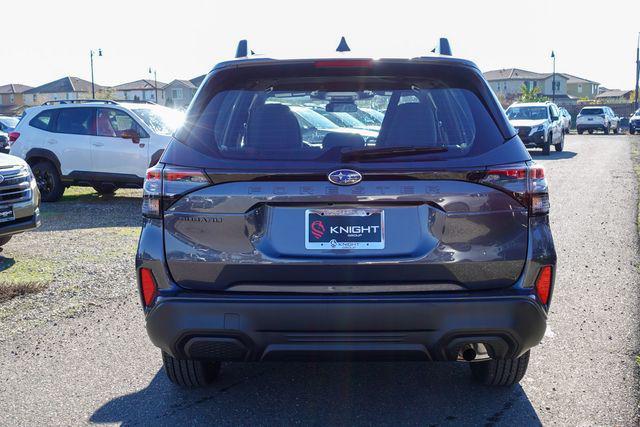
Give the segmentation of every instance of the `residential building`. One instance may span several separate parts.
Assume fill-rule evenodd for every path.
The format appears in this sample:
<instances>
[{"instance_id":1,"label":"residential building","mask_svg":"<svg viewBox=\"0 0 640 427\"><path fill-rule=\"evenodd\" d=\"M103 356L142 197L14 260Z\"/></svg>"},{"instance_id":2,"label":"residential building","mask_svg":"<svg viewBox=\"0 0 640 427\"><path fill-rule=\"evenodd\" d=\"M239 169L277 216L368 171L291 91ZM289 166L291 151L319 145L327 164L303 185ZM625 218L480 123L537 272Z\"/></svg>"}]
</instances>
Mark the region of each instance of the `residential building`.
<instances>
[{"instance_id":1,"label":"residential building","mask_svg":"<svg viewBox=\"0 0 640 427\"><path fill-rule=\"evenodd\" d=\"M151 101L160 104L164 104L165 100L163 88L168 84L157 81L157 91L155 86L156 82L152 80L143 79L132 82L122 84L113 87L114 97L117 100L140 101ZM156 99L156 93L159 99Z\"/></svg>"},{"instance_id":2,"label":"residential building","mask_svg":"<svg viewBox=\"0 0 640 427\"><path fill-rule=\"evenodd\" d=\"M603 103L624 103L631 102L634 91L632 90L607 89L599 94L595 98L596 100Z\"/></svg>"},{"instance_id":3,"label":"residential building","mask_svg":"<svg viewBox=\"0 0 640 427\"><path fill-rule=\"evenodd\" d=\"M598 94L600 83L566 73L561 73L568 78L567 83L567 95L574 98L581 99L586 98L590 99L594 99Z\"/></svg>"},{"instance_id":4,"label":"residential building","mask_svg":"<svg viewBox=\"0 0 640 427\"><path fill-rule=\"evenodd\" d=\"M495 93L508 99L518 97L521 93L523 84L530 89L538 87L540 90L540 95L551 97L553 94L554 75L551 73L539 73L516 68L510 68L508 69L493 70L483 73L486 79ZM555 77L555 93L556 99L568 99L567 92L567 82L569 78L562 74L556 72Z\"/></svg>"},{"instance_id":5,"label":"residential building","mask_svg":"<svg viewBox=\"0 0 640 427\"><path fill-rule=\"evenodd\" d=\"M63 100L86 99L92 97L92 86L90 82L77 77L67 76L40 86L29 89L23 92L24 103L30 106L39 105L47 101ZM110 89L107 87L95 84L96 97L103 95Z\"/></svg>"},{"instance_id":6,"label":"residential building","mask_svg":"<svg viewBox=\"0 0 640 427\"><path fill-rule=\"evenodd\" d=\"M202 75L189 80L174 80L164 87L165 105L175 108L182 109L186 108L189 104L194 96L196 91L206 76Z\"/></svg>"},{"instance_id":7,"label":"residential building","mask_svg":"<svg viewBox=\"0 0 640 427\"><path fill-rule=\"evenodd\" d=\"M30 86L19 84L8 84L0 86L0 114L7 115L19 115L24 105L23 92L32 88Z\"/></svg>"}]
</instances>

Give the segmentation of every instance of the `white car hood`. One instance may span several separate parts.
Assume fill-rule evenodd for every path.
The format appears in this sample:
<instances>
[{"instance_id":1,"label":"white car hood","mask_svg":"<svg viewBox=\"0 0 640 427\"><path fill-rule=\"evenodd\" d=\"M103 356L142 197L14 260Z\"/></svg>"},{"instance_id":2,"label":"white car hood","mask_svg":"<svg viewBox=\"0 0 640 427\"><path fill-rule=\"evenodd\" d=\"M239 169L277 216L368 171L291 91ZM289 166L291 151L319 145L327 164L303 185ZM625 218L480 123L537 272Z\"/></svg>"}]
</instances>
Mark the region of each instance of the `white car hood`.
<instances>
[{"instance_id":1,"label":"white car hood","mask_svg":"<svg viewBox=\"0 0 640 427\"><path fill-rule=\"evenodd\" d=\"M21 165L26 166L27 164L24 160L18 157L14 156L8 154L0 153L0 168L3 168L11 166Z\"/></svg>"},{"instance_id":2,"label":"white car hood","mask_svg":"<svg viewBox=\"0 0 640 427\"><path fill-rule=\"evenodd\" d=\"M519 120L510 120L510 123L515 127L533 127L539 125L545 124L545 120L525 120L521 119Z\"/></svg>"}]
</instances>

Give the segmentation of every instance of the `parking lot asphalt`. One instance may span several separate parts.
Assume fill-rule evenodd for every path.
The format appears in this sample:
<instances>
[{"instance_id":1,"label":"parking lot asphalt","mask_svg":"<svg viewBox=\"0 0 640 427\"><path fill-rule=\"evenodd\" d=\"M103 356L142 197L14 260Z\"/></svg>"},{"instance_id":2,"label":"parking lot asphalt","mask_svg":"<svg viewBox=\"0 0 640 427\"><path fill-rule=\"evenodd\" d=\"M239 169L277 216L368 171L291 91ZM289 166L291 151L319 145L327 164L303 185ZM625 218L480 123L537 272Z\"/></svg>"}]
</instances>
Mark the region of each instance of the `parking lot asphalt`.
<instances>
[{"instance_id":1,"label":"parking lot asphalt","mask_svg":"<svg viewBox=\"0 0 640 427\"><path fill-rule=\"evenodd\" d=\"M634 358L640 352L638 288L637 187L631 156L632 136L568 136L564 152L545 157L533 152L534 158L545 166L551 190L551 220L559 258L556 289L547 332L543 344L533 350L529 370L520 386L504 389L483 388L471 382L467 365L451 363L336 363L226 364L219 382L207 390L183 391L171 385L161 370L160 354L147 339L135 288L133 266L140 193L121 193L113 200L75 200L43 206L46 224L41 230L20 236L10 243L1 255L19 265L21 257L41 253L47 259L54 250L70 253L59 266L53 265L49 287L45 292L11 299L11 310L0 311L0 425L72 425L90 423L171 425L175 424L258 425L285 424L442 425L638 425L639 373ZM56 307L66 306L68 298L74 298L77 308L57 314ZM76 223L89 224L78 230L66 219L74 214ZM62 212L59 218L46 212Z\"/></svg>"}]
</instances>

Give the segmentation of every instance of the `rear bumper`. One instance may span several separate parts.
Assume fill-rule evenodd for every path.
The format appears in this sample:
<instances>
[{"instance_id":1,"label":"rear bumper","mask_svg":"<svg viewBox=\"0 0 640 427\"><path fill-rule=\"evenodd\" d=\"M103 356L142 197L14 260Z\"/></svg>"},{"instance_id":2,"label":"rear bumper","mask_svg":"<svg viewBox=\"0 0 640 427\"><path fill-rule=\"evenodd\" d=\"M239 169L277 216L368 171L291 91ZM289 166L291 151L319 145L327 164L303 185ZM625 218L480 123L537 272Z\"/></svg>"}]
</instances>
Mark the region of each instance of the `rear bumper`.
<instances>
[{"instance_id":1,"label":"rear bumper","mask_svg":"<svg viewBox=\"0 0 640 427\"><path fill-rule=\"evenodd\" d=\"M276 360L360 359L456 361L456 357L465 344L482 343L488 348L490 356L497 359L518 356L542 341L546 326L546 312L534 298L526 295L494 296L476 296L468 293L464 295L396 296L348 296L318 297L305 296L161 297L147 314L146 324L149 337L156 346L177 358L249 361Z\"/></svg>"},{"instance_id":2,"label":"rear bumper","mask_svg":"<svg viewBox=\"0 0 640 427\"><path fill-rule=\"evenodd\" d=\"M602 130L606 129L605 125L601 123L587 123L583 124L577 124L577 129L580 130Z\"/></svg>"}]
</instances>

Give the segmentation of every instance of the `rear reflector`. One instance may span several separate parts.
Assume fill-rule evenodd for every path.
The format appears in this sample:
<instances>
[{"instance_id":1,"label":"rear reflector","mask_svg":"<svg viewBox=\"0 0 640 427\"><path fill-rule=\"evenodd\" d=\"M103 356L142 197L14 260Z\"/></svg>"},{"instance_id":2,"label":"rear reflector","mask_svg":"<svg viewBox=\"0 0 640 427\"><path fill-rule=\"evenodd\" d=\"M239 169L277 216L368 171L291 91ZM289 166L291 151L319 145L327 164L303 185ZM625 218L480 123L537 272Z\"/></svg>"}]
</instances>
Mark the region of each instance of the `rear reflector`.
<instances>
[{"instance_id":1,"label":"rear reflector","mask_svg":"<svg viewBox=\"0 0 640 427\"><path fill-rule=\"evenodd\" d=\"M550 292L552 277L552 266L545 266L540 269L535 285L536 293L540 301L545 305L548 303Z\"/></svg>"},{"instance_id":2,"label":"rear reflector","mask_svg":"<svg viewBox=\"0 0 640 427\"><path fill-rule=\"evenodd\" d=\"M153 274L151 270L147 268L140 268L140 288L143 300L145 307L151 306L157 294L157 286Z\"/></svg>"},{"instance_id":3,"label":"rear reflector","mask_svg":"<svg viewBox=\"0 0 640 427\"><path fill-rule=\"evenodd\" d=\"M324 60L315 62L315 67L318 68L362 68L371 67L373 64L373 60L368 59L366 60Z\"/></svg>"}]
</instances>

